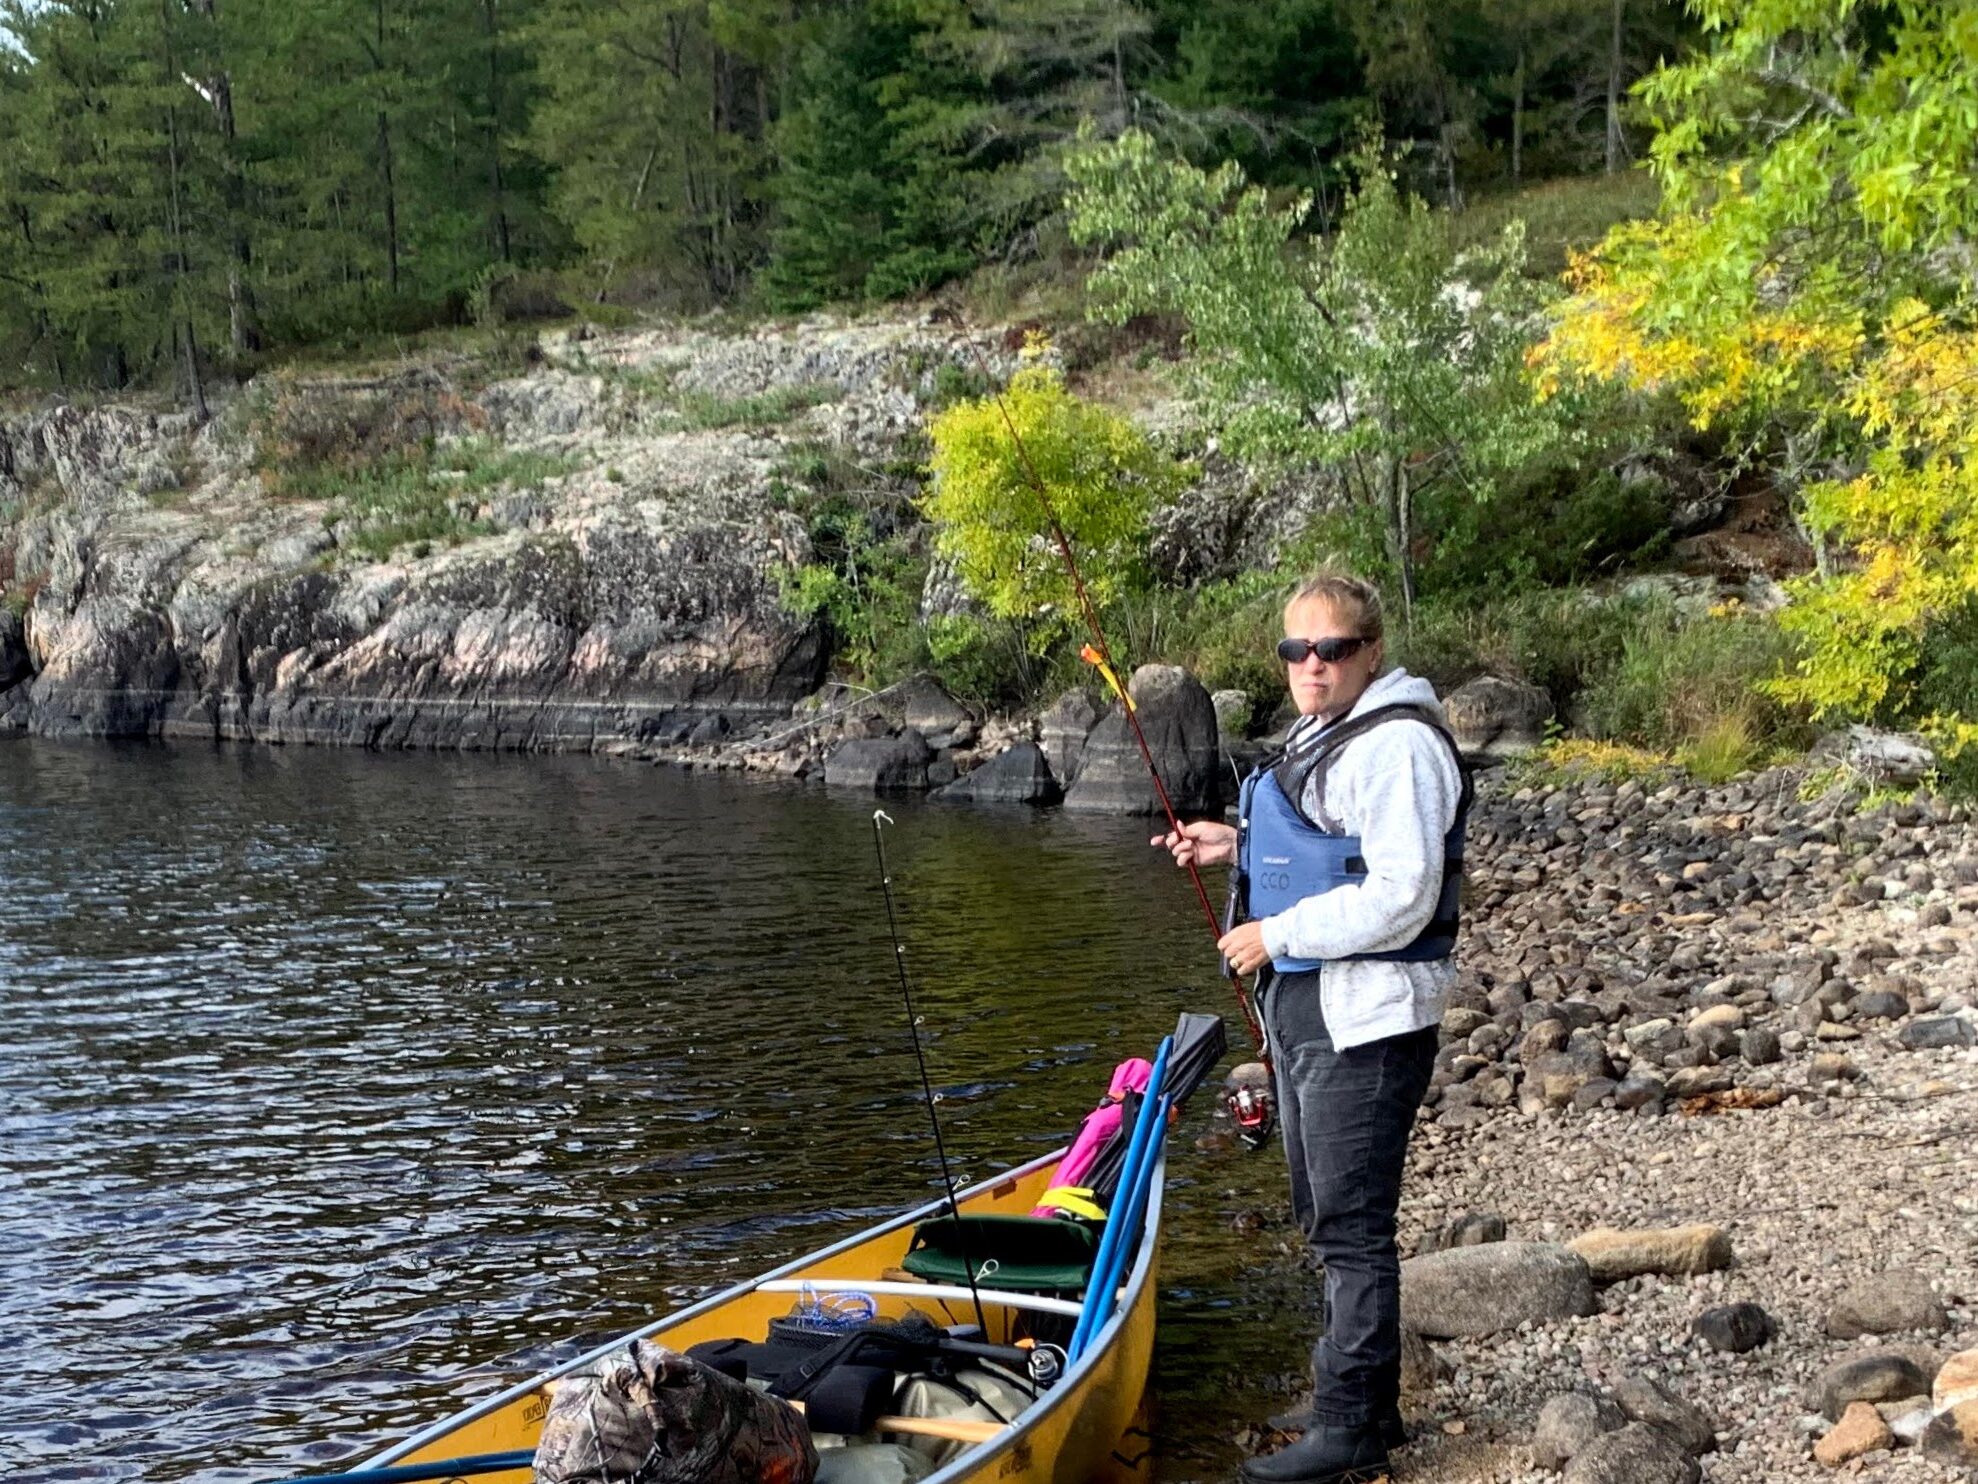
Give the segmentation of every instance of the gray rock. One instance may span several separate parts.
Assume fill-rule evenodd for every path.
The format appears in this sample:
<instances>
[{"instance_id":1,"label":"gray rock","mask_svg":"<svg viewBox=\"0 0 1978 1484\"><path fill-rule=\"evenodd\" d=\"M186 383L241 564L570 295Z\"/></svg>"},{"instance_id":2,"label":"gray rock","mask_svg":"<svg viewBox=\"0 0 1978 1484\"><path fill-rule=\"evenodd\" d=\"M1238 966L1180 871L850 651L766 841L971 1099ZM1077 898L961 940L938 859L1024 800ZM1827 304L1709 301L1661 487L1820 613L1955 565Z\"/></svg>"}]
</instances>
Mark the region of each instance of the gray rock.
<instances>
[{"instance_id":1,"label":"gray rock","mask_svg":"<svg viewBox=\"0 0 1978 1484\"><path fill-rule=\"evenodd\" d=\"M1829 1366L1806 1389L1806 1404L1836 1422L1850 1402L1897 1400L1929 1391L1929 1379L1913 1359L1895 1350L1882 1350L1843 1359Z\"/></svg>"},{"instance_id":2,"label":"gray rock","mask_svg":"<svg viewBox=\"0 0 1978 1484\"><path fill-rule=\"evenodd\" d=\"M1633 1072L1616 1086L1614 1094L1616 1107L1625 1110L1636 1110L1648 1106L1659 1107L1665 1101L1666 1087L1661 1080L1645 1073Z\"/></svg>"},{"instance_id":3,"label":"gray rock","mask_svg":"<svg viewBox=\"0 0 1978 1484\"><path fill-rule=\"evenodd\" d=\"M1450 1372L1449 1364L1441 1358L1417 1331L1404 1326L1402 1333L1401 1386L1403 1394L1415 1394L1429 1391Z\"/></svg>"},{"instance_id":4,"label":"gray rock","mask_svg":"<svg viewBox=\"0 0 1978 1484\"><path fill-rule=\"evenodd\" d=\"M1627 1423L1626 1417L1614 1403L1606 1398L1579 1393L1566 1393L1551 1396L1541 1408L1536 1421L1531 1445L1534 1462L1539 1468L1557 1471L1599 1436L1619 1429Z\"/></svg>"},{"instance_id":5,"label":"gray rock","mask_svg":"<svg viewBox=\"0 0 1978 1484\"><path fill-rule=\"evenodd\" d=\"M719 745L733 730L728 718L720 712L716 712L701 719L692 729L688 738L689 744L696 747L711 747Z\"/></svg>"},{"instance_id":6,"label":"gray rock","mask_svg":"<svg viewBox=\"0 0 1978 1484\"><path fill-rule=\"evenodd\" d=\"M897 738L858 738L841 743L826 760L824 776L826 786L870 792L923 790L927 785L927 758L925 749L916 736Z\"/></svg>"},{"instance_id":7,"label":"gray rock","mask_svg":"<svg viewBox=\"0 0 1978 1484\"><path fill-rule=\"evenodd\" d=\"M1454 1040L1468 1038L1477 1030L1489 1022L1489 1017L1476 1009L1463 1006L1451 1006L1444 1013L1441 1024L1443 1037Z\"/></svg>"},{"instance_id":8,"label":"gray rock","mask_svg":"<svg viewBox=\"0 0 1978 1484\"><path fill-rule=\"evenodd\" d=\"M1779 1035L1768 1027L1752 1026L1743 1032L1740 1042L1740 1053L1744 1061L1753 1066L1759 1066L1777 1063L1781 1059L1782 1051Z\"/></svg>"},{"instance_id":9,"label":"gray rock","mask_svg":"<svg viewBox=\"0 0 1978 1484\"><path fill-rule=\"evenodd\" d=\"M1667 1085L1668 1097L1679 1100L1728 1090L1734 1085L1732 1075L1721 1067L1682 1067L1670 1075Z\"/></svg>"},{"instance_id":10,"label":"gray rock","mask_svg":"<svg viewBox=\"0 0 1978 1484\"><path fill-rule=\"evenodd\" d=\"M1038 719L1038 740L1053 776L1063 788L1075 781L1087 738L1105 713L1092 692L1084 688L1076 688L1065 693Z\"/></svg>"},{"instance_id":11,"label":"gray rock","mask_svg":"<svg viewBox=\"0 0 1978 1484\"><path fill-rule=\"evenodd\" d=\"M1212 693L1211 699L1221 735L1225 737L1242 737L1249 726L1253 708L1251 696L1243 690L1225 689Z\"/></svg>"},{"instance_id":12,"label":"gray rock","mask_svg":"<svg viewBox=\"0 0 1978 1484\"><path fill-rule=\"evenodd\" d=\"M1539 687L1493 676L1480 676L1457 688L1444 698L1445 715L1458 745L1467 754L1496 757L1531 751L1543 741L1545 724L1552 718L1554 708L1549 694Z\"/></svg>"},{"instance_id":13,"label":"gray rock","mask_svg":"<svg viewBox=\"0 0 1978 1484\"><path fill-rule=\"evenodd\" d=\"M1589 1111L1599 1108L1617 1092L1619 1086L1612 1078L1596 1077L1587 1081L1573 1095L1571 1105L1575 1111Z\"/></svg>"},{"instance_id":14,"label":"gray rock","mask_svg":"<svg viewBox=\"0 0 1978 1484\"><path fill-rule=\"evenodd\" d=\"M319 527L275 538L263 545L257 558L275 571L284 571L306 565L335 545L331 533Z\"/></svg>"},{"instance_id":15,"label":"gray rock","mask_svg":"<svg viewBox=\"0 0 1978 1484\"><path fill-rule=\"evenodd\" d=\"M1178 666L1146 665L1136 671L1127 689L1135 701L1139 723L1174 808L1180 813L1197 815L1219 811L1221 798L1219 735L1210 696L1196 679ZM1074 780L1067 788L1064 804L1071 811L1150 816L1161 811L1147 769L1125 714L1117 706L1087 735Z\"/></svg>"},{"instance_id":16,"label":"gray rock","mask_svg":"<svg viewBox=\"0 0 1978 1484\"><path fill-rule=\"evenodd\" d=\"M1662 1433L1686 1454L1699 1455L1716 1447L1715 1430L1708 1418L1693 1404L1644 1376L1636 1375L1624 1378L1614 1389L1614 1401L1632 1421L1646 1425Z\"/></svg>"},{"instance_id":17,"label":"gray rock","mask_svg":"<svg viewBox=\"0 0 1978 1484\"><path fill-rule=\"evenodd\" d=\"M1403 1321L1428 1338L1444 1338L1493 1334L1527 1322L1541 1323L1593 1313L1595 1304L1592 1282L1585 1261L1561 1245L1533 1242L1493 1242L1478 1246L1456 1248L1410 1258L1402 1263Z\"/></svg>"},{"instance_id":18,"label":"gray rock","mask_svg":"<svg viewBox=\"0 0 1978 1484\"><path fill-rule=\"evenodd\" d=\"M1505 1240L1507 1227L1503 1217L1495 1212L1471 1211L1451 1220L1432 1236L1432 1246L1425 1249L1438 1251L1461 1247L1472 1247Z\"/></svg>"},{"instance_id":19,"label":"gray rock","mask_svg":"<svg viewBox=\"0 0 1978 1484\"><path fill-rule=\"evenodd\" d=\"M1920 734L1887 731L1856 725L1837 737L1823 738L1814 749L1815 756L1833 757L1874 782L1911 787L1922 781L1937 765L1936 753Z\"/></svg>"},{"instance_id":20,"label":"gray rock","mask_svg":"<svg viewBox=\"0 0 1978 1484\"><path fill-rule=\"evenodd\" d=\"M1656 1429L1636 1422L1593 1438L1566 1464L1561 1484L1697 1484L1701 1476L1697 1462Z\"/></svg>"},{"instance_id":21,"label":"gray rock","mask_svg":"<svg viewBox=\"0 0 1978 1484\"><path fill-rule=\"evenodd\" d=\"M1917 1019L1904 1026L1897 1034L1896 1040L1907 1049L1918 1050L1968 1047L1978 1040L1978 1034L1968 1022L1954 1015L1941 1015Z\"/></svg>"},{"instance_id":22,"label":"gray rock","mask_svg":"<svg viewBox=\"0 0 1978 1484\"><path fill-rule=\"evenodd\" d=\"M986 762L938 791L933 797L952 802L1043 805L1055 802L1060 794L1041 747L1033 743L1020 743Z\"/></svg>"},{"instance_id":23,"label":"gray rock","mask_svg":"<svg viewBox=\"0 0 1978 1484\"><path fill-rule=\"evenodd\" d=\"M1669 1019L1659 1017L1625 1028L1623 1035L1631 1050L1637 1054L1659 1060L1681 1049L1686 1040L1685 1032Z\"/></svg>"},{"instance_id":24,"label":"gray rock","mask_svg":"<svg viewBox=\"0 0 1978 1484\"><path fill-rule=\"evenodd\" d=\"M1712 1307L1696 1317L1690 1327L1691 1334L1722 1353L1744 1353L1769 1342L1776 1333L1776 1324L1768 1313L1755 1303L1741 1302Z\"/></svg>"},{"instance_id":25,"label":"gray rock","mask_svg":"<svg viewBox=\"0 0 1978 1484\"><path fill-rule=\"evenodd\" d=\"M1924 1277L1914 1272L1884 1273L1856 1283L1845 1290L1827 1317L1825 1328L1830 1337L1846 1340L1866 1335L1909 1331L1940 1332L1950 1327L1948 1313Z\"/></svg>"},{"instance_id":26,"label":"gray rock","mask_svg":"<svg viewBox=\"0 0 1978 1484\"><path fill-rule=\"evenodd\" d=\"M969 712L943 690L937 682L923 676L907 682L889 698L888 712L924 735L951 734L973 720Z\"/></svg>"},{"instance_id":27,"label":"gray rock","mask_svg":"<svg viewBox=\"0 0 1978 1484\"><path fill-rule=\"evenodd\" d=\"M1897 991L1876 989L1864 991L1853 1002L1853 1013L1856 1018L1883 1019L1893 1020L1902 1018L1909 1013L1908 997Z\"/></svg>"}]
</instances>

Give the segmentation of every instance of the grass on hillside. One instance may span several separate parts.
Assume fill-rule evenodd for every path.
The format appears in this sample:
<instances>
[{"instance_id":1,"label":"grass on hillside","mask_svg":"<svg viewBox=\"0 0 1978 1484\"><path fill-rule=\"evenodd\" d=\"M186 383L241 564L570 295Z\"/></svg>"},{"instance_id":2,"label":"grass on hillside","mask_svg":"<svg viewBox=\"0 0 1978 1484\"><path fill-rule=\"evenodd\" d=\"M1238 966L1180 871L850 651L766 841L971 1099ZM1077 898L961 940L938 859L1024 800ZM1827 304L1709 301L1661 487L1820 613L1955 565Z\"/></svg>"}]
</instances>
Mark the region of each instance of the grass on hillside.
<instances>
[{"instance_id":1,"label":"grass on hillside","mask_svg":"<svg viewBox=\"0 0 1978 1484\"><path fill-rule=\"evenodd\" d=\"M1659 186L1645 171L1631 170L1608 176L1570 177L1476 199L1450 217L1451 238L1459 250L1492 242L1513 219L1522 219L1526 227L1527 272L1538 277L1555 278L1566 269L1568 250L1582 250L1599 242L1615 224L1654 215L1659 201Z\"/></svg>"}]
</instances>

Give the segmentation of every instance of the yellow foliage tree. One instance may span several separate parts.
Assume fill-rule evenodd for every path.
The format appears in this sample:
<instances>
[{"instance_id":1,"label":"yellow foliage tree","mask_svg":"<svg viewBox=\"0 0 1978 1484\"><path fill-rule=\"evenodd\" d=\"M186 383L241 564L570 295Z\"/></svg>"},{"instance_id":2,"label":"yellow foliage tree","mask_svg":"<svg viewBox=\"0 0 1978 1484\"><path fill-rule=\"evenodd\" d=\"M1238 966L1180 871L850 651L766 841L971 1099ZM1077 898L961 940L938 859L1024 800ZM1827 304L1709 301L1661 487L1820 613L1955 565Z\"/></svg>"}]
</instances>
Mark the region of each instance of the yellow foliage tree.
<instances>
[{"instance_id":1,"label":"yellow foliage tree","mask_svg":"<svg viewBox=\"0 0 1978 1484\"><path fill-rule=\"evenodd\" d=\"M1079 398L1067 389L1059 372L1034 360L1017 372L1003 396L958 402L931 422L933 485L922 506L932 521L937 553L952 562L965 587L998 618L1025 621L1038 652L1077 623L1076 598L1042 504L1010 430L1012 422L1074 550L1093 600L1102 608L1121 597L1142 575L1148 513L1158 503L1172 498L1195 472L1158 451L1132 420Z\"/></svg>"},{"instance_id":2,"label":"yellow foliage tree","mask_svg":"<svg viewBox=\"0 0 1978 1484\"><path fill-rule=\"evenodd\" d=\"M1821 552L1821 570L1798 583L1781 622L1801 640L1801 659L1772 689L1818 714L1918 719L1956 747L1978 730L1959 714L1918 715L1911 687L1930 626L1962 613L1978 594L1978 306L1969 287L1968 246L1978 222L1978 179L1968 167L1978 148L1978 11L1949 0L1860 8L1824 0L1704 1L1693 6L1716 42L1702 59L1658 72L1639 87L1658 124L1651 162L1664 185L1664 216L1618 229L1597 249L1575 260L1549 336L1530 356L1543 394L1585 377L1675 391L1698 426L1731 425L1770 447L1802 485L1801 516Z\"/></svg>"}]
</instances>

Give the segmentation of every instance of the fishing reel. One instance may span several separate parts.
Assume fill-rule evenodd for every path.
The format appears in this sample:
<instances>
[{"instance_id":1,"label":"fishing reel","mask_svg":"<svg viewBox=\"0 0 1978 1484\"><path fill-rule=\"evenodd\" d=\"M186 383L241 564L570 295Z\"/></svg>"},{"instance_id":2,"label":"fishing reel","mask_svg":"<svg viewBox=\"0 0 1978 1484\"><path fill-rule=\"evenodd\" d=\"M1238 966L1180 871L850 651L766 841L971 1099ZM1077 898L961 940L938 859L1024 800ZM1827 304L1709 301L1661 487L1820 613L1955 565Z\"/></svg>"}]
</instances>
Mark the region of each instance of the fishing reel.
<instances>
[{"instance_id":1,"label":"fishing reel","mask_svg":"<svg viewBox=\"0 0 1978 1484\"><path fill-rule=\"evenodd\" d=\"M1261 1149L1269 1142L1276 1126L1275 1098L1270 1068L1262 1062L1248 1062L1238 1065L1226 1078L1223 1085L1224 1104L1237 1128L1239 1142L1247 1150Z\"/></svg>"}]
</instances>

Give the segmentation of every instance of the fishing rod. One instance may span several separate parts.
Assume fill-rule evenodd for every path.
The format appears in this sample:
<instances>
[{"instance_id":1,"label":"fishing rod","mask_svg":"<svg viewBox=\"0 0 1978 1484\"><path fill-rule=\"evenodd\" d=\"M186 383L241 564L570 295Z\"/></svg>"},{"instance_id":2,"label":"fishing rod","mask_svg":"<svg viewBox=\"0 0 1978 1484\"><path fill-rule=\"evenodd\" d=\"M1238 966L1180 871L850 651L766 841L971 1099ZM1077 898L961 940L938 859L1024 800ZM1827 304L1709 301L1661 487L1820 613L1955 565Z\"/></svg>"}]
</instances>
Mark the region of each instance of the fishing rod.
<instances>
[{"instance_id":1,"label":"fishing rod","mask_svg":"<svg viewBox=\"0 0 1978 1484\"><path fill-rule=\"evenodd\" d=\"M937 1104L918 1031L918 1021L904 960L904 948L898 929L892 885L884 847L882 826L895 823L882 809L874 809L872 825L889 930L908 1025L951 1214L955 1223L956 1238L978 1326L985 1340L990 1333L977 1284L977 1268L967 1248L965 1226L959 1208L957 1192L939 1118Z\"/></svg>"},{"instance_id":2,"label":"fishing rod","mask_svg":"<svg viewBox=\"0 0 1978 1484\"><path fill-rule=\"evenodd\" d=\"M997 407L1072 582L1091 641L1081 648L1081 657L1098 671L1119 701L1171 833L1180 836L1183 828L1148 742L1134 702L1119 676L1107 637L1080 570L1070 539L977 341L964 334L988 394ZM1262 1026L1240 975L1218 949L1220 969L1232 988L1257 1050L1264 1075L1261 1081L1253 1077L1225 1098L1247 1144L1256 1148L1266 1141L1275 1118L1271 1102L1271 1058ZM1219 919L1194 859L1184 863L1212 938L1218 945L1228 929Z\"/></svg>"}]
</instances>

